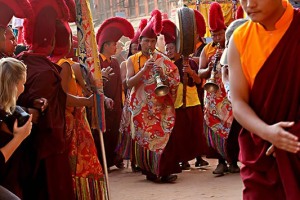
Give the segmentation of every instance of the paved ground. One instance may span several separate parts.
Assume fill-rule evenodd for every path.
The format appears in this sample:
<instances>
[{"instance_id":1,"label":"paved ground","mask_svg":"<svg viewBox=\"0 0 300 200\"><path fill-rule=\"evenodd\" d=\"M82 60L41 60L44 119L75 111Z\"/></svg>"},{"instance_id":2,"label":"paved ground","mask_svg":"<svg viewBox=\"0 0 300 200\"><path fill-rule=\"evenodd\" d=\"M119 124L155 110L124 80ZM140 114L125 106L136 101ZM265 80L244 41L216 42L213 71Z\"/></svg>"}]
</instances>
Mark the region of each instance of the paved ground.
<instances>
[{"instance_id":1,"label":"paved ground","mask_svg":"<svg viewBox=\"0 0 300 200\"><path fill-rule=\"evenodd\" d=\"M155 183L148 181L139 173L132 173L130 168L126 168L122 170L113 167L109 176L111 200L203 200L209 199L212 200L216 199L223 200L238 200L242 199L242 190L243 186L239 174L227 174L221 177L217 177L211 173L216 168L217 161L208 159L210 165L204 169L198 169L194 168L194 161L190 161L192 168L190 171L183 171L183 173L179 174L176 182L172 184Z\"/></svg>"}]
</instances>

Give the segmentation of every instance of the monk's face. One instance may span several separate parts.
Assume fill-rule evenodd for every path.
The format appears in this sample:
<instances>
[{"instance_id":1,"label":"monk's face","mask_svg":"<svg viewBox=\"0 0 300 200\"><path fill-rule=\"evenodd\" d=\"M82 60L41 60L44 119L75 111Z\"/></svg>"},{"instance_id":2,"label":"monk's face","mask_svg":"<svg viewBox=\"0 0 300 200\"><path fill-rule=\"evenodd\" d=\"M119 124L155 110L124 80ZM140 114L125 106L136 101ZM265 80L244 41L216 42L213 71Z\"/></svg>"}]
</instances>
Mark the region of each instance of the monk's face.
<instances>
[{"instance_id":1,"label":"monk's face","mask_svg":"<svg viewBox=\"0 0 300 200\"><path fill-rule=\"evenodd\" d=\"M13 56L17 45L16 39L13 33L11 28L7 28L6 31L6 35L5 33L6 38L5 43L5 54L8 56Z\"/></svg>"},{"instance_id":2,"label":"monk's face","mask_svg":"<svg viewBox=\"0 0 300 200\"><path fill-rule=\"evenodd\" d=\"M154 52L157 41L157 38L152 38L142 37L140 40L141 50L143 53L143 54L147 55L149 54L149 50L152 50L150 51Z\"/></svg>"},{"instance_id":3,"label":"monk's face","mask_svg":"<svg viewBox=\"0 0 300 200\"><path fill-rule=\"evenodd\" d=\"M218 43L222 46L220 47L224 47L225 45L225 30L223 29L221 30L215 31L211 31L211 37L213 41L216 45Z\"/></svg>"},{"instance_id":4,"label":"monk's face","mask_svg":"<svg viewBox=\"0 0 300 200\"><path fill-rule=\"evenodd\" d=\"M271 23L271 24L275 24L282 15L282 14L284 10L283 3L282 5L283 0L240 0L241 4L244 10L252 21L260 23L267 26Z\"/></svg>"},{"instance_id":5,"label":"monk's face","mask_svg":"<svg viewBox=\"0 0 300 200\"><path fill-rule=\"evenodd\" d=\"M174 43L169 43L165 45L165 51L168 57L168 58L172 60L175 56L176 51L176 47Z\"/></svg>"},{"instance_id":6,"label":"monk's face","mask_svg":"<svg viewBox=\"0 0 300 200\"><path fill-rule=\"evenodd\" d=\"M134 54L138 52L138 44L136 43L132 43L130 49L131 53Z\"/></svg>"},{"instance_id":7,"label":"monk's face","mask_svg":"<svg viewBox=\"0 0 300 200\"><path fill-rule=\"evenodd\" d=\"M103 52L108 55L111 56L116 54L117 48L117 43L113 41L109 42L106 42L104 45L104 50Z\"/></svg>"}]
</instances>

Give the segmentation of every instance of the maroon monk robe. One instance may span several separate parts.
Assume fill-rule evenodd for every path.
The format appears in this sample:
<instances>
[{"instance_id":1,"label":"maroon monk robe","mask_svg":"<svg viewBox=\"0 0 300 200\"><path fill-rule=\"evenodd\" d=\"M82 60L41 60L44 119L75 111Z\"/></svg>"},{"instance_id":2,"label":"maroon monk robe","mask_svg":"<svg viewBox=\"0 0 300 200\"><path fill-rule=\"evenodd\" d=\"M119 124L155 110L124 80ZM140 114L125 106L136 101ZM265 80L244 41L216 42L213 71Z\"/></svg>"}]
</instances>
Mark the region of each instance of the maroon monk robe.
<instances>
[{"instance_id":1,"label":"maroon monk robe","mask_svg":"<svg viewBox=\"0 0 300 200\"><path fill-rule=\"evenodd\" d=\"M72 180L65 139L65 119L64 114L66 103L66 95L61 86L61 79L59 75L60 67L51 62L44 56L40 54L24 53L17 57L27 65L27 78L24 91L19 98L18 104L30 108L33 104L33 100L43 97L48 100L48 107L44 114L40 115L39 122L34 127L28 139L26 149L27 156L23 164L30 169L30 173L24 181L24 199L37 199L70 200L74 199L74 195L72 185Z\"/></svg>"},{"instance_id":2,"label":"maroon monk robe","mask_svg":"<svg viewBox=\"0 0 300 200\"><path fill-rule=\"evenodd\" d=\"M300 31L300 15L299 11L295 11L294 18L289 28L281 40L258 73L255 80L250 96L250 105L259 117L268 124L274 124L283 121L294 121L295 125L287 130L300 138L300 62L299 58L300 46L300 39L299 35ZM300 196L300 153L294 154L282 150L276 149L276 159L272 156L266 156L265 153L271 144L244 129L240 134L239 138L240 148L240 160L245 165L240 172L245 185L244 194L244 199L278 199L298 200Z\"/></svg>"},{"instance_id":3,"label":"maroon monk robe","mask_svg":"<svg viewBox=\"0 0 300 200\"><path fill-rule=\"evenodd\" d=\"M182 134L178 144L181 149L179 153L180 161L188 161L193 159L197 156L201 155L205 155L207 151L207 145L205 137L203 133L203 113L201 105L196 106L188 107L184 109L182 107L175 109L176 113L176 117L175 124L173 131L173 133ZM178 59L174 64L178 67L180 76L181 84L183 81L183 68L182 59ZM198 66L196 62L191 59L190 58L189 63L190 66L197 74L198 70ZM188 76L188 87L198 86L194 83L192 78Z\"/></svg>"},{"instance_id":4,"label":"maroon monk robe","mask_svg":"<svg viewBox=\"0 0 300 200\"><path fill-rule=\"evenodd\" d=\"M119 135L119 130L121 118L122 110L122 83L121 78L120 67L117 60L111 57L111 63L107 60L103 61L102 57L99 56L101 68L107 68L109 65L113 70L114 75L110 76L108 81L104 84L104 95L110 98L114 101L114 105L112 110L105 108L106 132L103 134L107 161L107 166L110 167L119 163L122 161L120 157L115 151L118 143ZM97 148L100 161L103 163L102 158L100 151L98 139L97 134L93 134Z\"/></svg>"},{"instance_id":5,"label":"maroon monk robe","mask_svg":"<svg viewBox=\"0 0 300 200\"><path fill-rule=\"evenodd\" d=\"M176 114L175 123L172 133L166 146L161 157L160 165L159 167L161 176L169 175L175 173L180 173L181 169L179 166L179 162L192 160L199 155L205 154L207 147L204 135L203 134L203 115L202 110L200 105L189 107L184 109L182 107L175 109ZM183 70L182 59L180 58L174 63L177 67L179 71L181 84L183 81ZM193 70L197 73L198 69L197 65L194 61L190 59L189 64ZM195 85L192 78L188 76L188 83L187 85L191 87Z\"/></svg>"}]
</instances>

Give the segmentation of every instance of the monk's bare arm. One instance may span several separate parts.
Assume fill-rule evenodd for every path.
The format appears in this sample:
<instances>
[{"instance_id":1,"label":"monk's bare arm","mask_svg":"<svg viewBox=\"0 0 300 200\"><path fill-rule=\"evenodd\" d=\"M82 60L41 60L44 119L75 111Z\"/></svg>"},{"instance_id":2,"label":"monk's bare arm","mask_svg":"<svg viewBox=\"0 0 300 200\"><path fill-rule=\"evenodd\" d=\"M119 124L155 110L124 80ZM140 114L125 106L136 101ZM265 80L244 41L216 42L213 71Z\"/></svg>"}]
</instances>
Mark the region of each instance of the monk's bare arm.
<instances>
[{"instance_id":1,"label":"monk's bare arm","mask_svg":"<svg viewBox=\"0 0 300 200\"><path fill-rule=\"evenodd\" d=\"M64 91L67 95L66 104L68 106L92 106L93 104L93 96L87 97L81 97L73 95L69 93L69 82L71 81L72 75L71 67L69 63L66 62L61 65L61 67L62 69L60 73L61 80L61 84Z\"/></svg>"},{"instance_id":2,"label":"monk's bare arm","mask_svg":"<svg viewBox=\"0 0 300 200\"><path fill-rule=\"evenodd\" d=\"M136 74L135 75L134 68L133 64L130 58L128 58L127 63L127 70L126 77L127 87L130 88L134 87L136 85L140 82L143 75L146 69L146 67L142 67L140 71Z\"/></svg>"},{"instance_id":3,"label":"monk's bare arm","mask_svg":"<svg viewBox=\"0 0 300 200\"><path fill-rule=\"evenodd\" d=\"M198 74L200 78L208 79L210 77L211 73L212 67L209 66L209 61L205 54L205 53L204 49L203 49L200 55L199 60L199 67Z\"/></svg>"},{"instance_id":4,"label":"monk's bare arm","mask_svg":"<svg viewBox=\"0 0 300 200\"><path fill-rule=\"evenodd\" d=\"M229 72L229 78L233 111L234 116L237 121L245 128L251 132L254 133L263 139L268 141L278 148L282 149L287 151L296 153L299 149L300 143L296 141L299 139L289 132L285 131L285 128L293 126L293 122L281 122L271 125L266 124L265 122L261 120L249 105L249 97L250 91L248 83L245 77L243 72L239 54L234 42L234 40L230 40L228 52Z\"/></svg>"},{"instance_id":5,"label":"monk's bare arm","mask_svg":"<svg viewBox=\"0 0 300 200\"><path fill-rule=\"evenodd\" d=\"M121 77L122 83L125 89L125 85L127 88L126 81L127 68L126 65L127 61L126 60L122 62L120 66Z\"/></svg>"},{"instance_id":6,"label":"monk's bare arm","mask_svg":"<svg viewBox=\"0 0 300 200\"><path fill-rule=\"evenodd\" d=\"M82 74L80 67L80 64L78 63L73 63L75 64L71 64L73 65L71 66L74 72L76 79L77 83L81 86L84 91L86 87L85 85L85 82L83 77Z\"/></svg>"}]
</instances>

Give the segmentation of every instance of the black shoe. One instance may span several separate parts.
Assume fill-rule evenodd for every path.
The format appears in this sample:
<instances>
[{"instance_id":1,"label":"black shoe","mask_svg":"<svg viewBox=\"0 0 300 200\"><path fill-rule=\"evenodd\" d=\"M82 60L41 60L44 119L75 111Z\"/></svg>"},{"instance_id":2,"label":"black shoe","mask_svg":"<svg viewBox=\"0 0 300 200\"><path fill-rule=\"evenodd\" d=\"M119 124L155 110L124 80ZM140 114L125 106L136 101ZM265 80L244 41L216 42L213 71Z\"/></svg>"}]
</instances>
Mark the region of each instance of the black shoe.
<instances>
[{"instance_id":1,"label":"black shoe","mask_svg":"<svg viewBox=\"0 0 300 200\"><path fill-rule=\"evenodd\" d=\"M234 164L230 164L228 169L230 173L239 173L240 171L240 170L239 166L235 163Z\"/></svg>"},{"instance_id":2,"label":"black shoe","mask_svg":"<svg viewBox=\"0 0 300 200\"><path fill-rule=\"evenodd\" d=\"M124 165L123 161L120 162L115 165L118 169L124 169L125 167L125 163Z\"/></svg>"},{"instance_id":3,"label":"black shoe","mask_svg":"<svg viewBox=\"0 0 300 200\"><path fill-rule=\"evenodd\" d=\"M187 162L182 162L180 167L181 167L182 170L190 170L190 164Z\"/></svg>"},{"instance_id":4,"label":"black shoe","mask_svg":"<svg viewBox=\"0 0 300 200\"><path fill-rule=\"evenodd\" d=\"M195 167L200 167L209 165L209 163L201 158L201 160L196 160L195 165Z\"/></svg>"},{"instance_id":5,"label":"black shoe","mask_svg":"<svg viewBox=\"0 0 300 200\"><path fill-rule=\"evenodd\" d=\"M152 174L148 174L147 176L146 174L146 179L153 182L157 182L156 183L160 181L159 177L155 176L157 175Z\"/></svg>"},{"instance_id":6,"label":"black shoe","mask_svg":"<svg viewBox=\"0 0 300 200\"><path fill-rule=\"evenodd\" d=\"M228 168L226 163L219 163L216 168L213 172L213 174L223 175L224 173L228 172Z\"/></svg>"},{"instance_id":7,"label":"black shoe","mask_svg":"<svg viewBox=\"0 0 300 200\"><path fill-rule=\"evenodd\" d=\"M173 174L166 176L162 176L160 180L162 183L172 183L176 181L177 179L177 175L171 175Z\"/></svg>"},{"instance_id":8,"label":"black shoe","mask_svg":"<svg viewBox=\"0 0 300 200\"><path fill-rule=\"evenodd\" d=\"M141 170L141 168L135 165L131 165L132 171L133 172L140 172Z\"/></svg>"}]
</instances>

